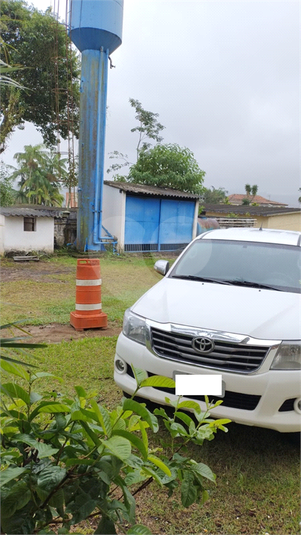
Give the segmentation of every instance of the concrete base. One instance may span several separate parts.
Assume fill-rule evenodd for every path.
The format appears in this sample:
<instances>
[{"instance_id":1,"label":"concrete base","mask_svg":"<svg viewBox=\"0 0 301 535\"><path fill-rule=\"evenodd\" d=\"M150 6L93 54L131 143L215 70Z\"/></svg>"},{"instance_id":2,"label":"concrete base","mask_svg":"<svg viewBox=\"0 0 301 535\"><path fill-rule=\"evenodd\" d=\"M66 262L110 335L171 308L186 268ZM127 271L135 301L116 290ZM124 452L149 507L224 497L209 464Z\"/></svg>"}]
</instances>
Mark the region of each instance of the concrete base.
<instances>
[{"instance_id":1,"label":"concrete base","mask_svg":"<svg viewBox=\"0 0 301 535\"><path fill-rule=\"evenodd\" d=\"M107 314L100 312L93 314L84 314L78 311L70 312L70 323L75 329L80 331L85 329L98 328L106 328L108 325Z\"/></svg>"}]
</instances>

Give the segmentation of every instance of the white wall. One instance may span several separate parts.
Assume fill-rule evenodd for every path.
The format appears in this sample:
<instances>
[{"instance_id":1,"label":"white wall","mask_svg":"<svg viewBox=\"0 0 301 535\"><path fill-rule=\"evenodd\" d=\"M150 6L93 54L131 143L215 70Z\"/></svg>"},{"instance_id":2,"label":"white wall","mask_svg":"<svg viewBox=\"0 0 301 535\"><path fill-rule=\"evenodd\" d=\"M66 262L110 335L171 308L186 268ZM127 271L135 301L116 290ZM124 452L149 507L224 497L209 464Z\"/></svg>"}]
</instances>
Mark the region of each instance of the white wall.
<instances>
[{"instance_id":1,"label":"white wall","mask_svg":"<svg viewBox=\"0 0 301 535\"><path fill-rule=\"evenodd\" d=\"M126 196L124 192L114 187L104 184L103 187L102 220L102 225L114 236L118 239L118 249L123 250L124 246L125 211L125 204Z\"/></svg>"},{"instance_id":2,"label":"white wall","mask_svg":"<svg viewBox=\"0 0 301 535\"><path fill-rule=\"evenodd\" d=\"M5 217L4 238L4 252L17 251L22 251L26 252L35 251L44 251L51 254L54 250L54 218L50 217L36 217L36 231L24 231L24 218L21 216L9 216Z\"/></svg>"}]
</instances>

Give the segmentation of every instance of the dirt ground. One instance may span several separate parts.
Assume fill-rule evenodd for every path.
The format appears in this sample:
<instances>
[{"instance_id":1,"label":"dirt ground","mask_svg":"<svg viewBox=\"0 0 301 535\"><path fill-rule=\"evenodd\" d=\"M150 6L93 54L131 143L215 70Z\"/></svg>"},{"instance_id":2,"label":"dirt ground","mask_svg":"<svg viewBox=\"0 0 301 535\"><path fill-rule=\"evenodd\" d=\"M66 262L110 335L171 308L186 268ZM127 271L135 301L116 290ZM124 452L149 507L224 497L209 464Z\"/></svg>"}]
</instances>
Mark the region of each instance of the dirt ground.
<instances>
[{"instance_id":1,"label":"dirt ground","mask_svg":"<svg viewBox=\"0 0 301 535\"><path fill-rule=\"evenodd\" d=\"M30 334L30 342L35 343L58 343L62 341L68 341L77 340L83 338L100 337L104 336L108 337L118 335L121 331L120 327L116 327L109 322L108 327L99 329L87 329L83 331L77 331L69 324L61 324L55 323L39 326L24 326L24 330Z\"/></svg>"},{"instance_id":2,"label":"dirt ground","mask_svg":"<svg viewBox=\"0 0 301 535\"><path fill-rule=\"evenodd\" d=\"M38 326L26 325L22 325L22 328L31 335L29 341L33 343L58 343L62 341L77 340L81 338L85 338L120 335L121 330L120 326L116 326L113 322L108 321L108 327L99 329L89 329L82 331L77 331L69 324L63 324L55 323ZM62 267L55 264L40 262L15 262L11 259L5 259L1 264L1 282L12 281L32 280L42 282L46 279L47 275L74 273L74 267L70 267L66 266ZM4 337L8 336L8 331L4 330L0 333ZM15 330L14 335L18 335L19 331Z\"/></svg>"}]
</instances>

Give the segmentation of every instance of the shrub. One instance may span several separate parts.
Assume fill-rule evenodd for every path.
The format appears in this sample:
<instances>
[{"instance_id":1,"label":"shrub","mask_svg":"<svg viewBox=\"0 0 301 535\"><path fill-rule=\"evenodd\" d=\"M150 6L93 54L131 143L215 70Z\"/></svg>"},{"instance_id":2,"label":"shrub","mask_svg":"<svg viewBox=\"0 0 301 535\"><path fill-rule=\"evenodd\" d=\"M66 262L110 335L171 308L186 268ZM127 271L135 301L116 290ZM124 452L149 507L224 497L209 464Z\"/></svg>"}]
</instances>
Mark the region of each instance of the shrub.
<instances>
[{"instance_id":1,"label":"shrub","mask_svg":"<svg viewBox=\"0 0 301 535\"><path fill-rule=\"evenodd\" d=\"M224 425L230 420L212 420L209 416L210 407L207 399L207 411L202 413L198 404L192 401L183 401L179 397L175 403L165 398L175 408L171 417L163 408L157 409L152 414L143 403L138 403L134 398L140 389L147 386L174 387L174 382L170 379L158 376L148 378L143 370L133 369L137 384L136 392L131 399L123 398L120 406L110 412L96 401L95 394L87 392L82 386L75 387L75 396L71 399L54 391L41 394L34 391L33 387L40 378L52 375L44 372L30 371L14 360L1 360L2 370L14 378L12 382L4 382L1 386L2 394L1 418L2 430L2 468L1 475L2 497L2 533L16 534L25 533L55 533L49 526L60 525L59 533L69 533L71 526L91 517L97 518L98 524L95 533L109 534L116 533L116 527L124 533L141 535L150 533L146 527L135 523L135 495L154 480L160 487L166 487L170 495L180 485L182 503L185 508L196 502L203 503L208 497L207 483L215 481L215 476L208 466L182 455L182 448L190 441L200 445L205 440L212 440L218 428L227 431ZM157 416L161 417L171 436L170 446L171 454L167 457L161 449L152 450L149 441L148 432L158 433L159 423ZM185 410L193 411L195 418L187 414Z\"/></svg>"}]
</instances>

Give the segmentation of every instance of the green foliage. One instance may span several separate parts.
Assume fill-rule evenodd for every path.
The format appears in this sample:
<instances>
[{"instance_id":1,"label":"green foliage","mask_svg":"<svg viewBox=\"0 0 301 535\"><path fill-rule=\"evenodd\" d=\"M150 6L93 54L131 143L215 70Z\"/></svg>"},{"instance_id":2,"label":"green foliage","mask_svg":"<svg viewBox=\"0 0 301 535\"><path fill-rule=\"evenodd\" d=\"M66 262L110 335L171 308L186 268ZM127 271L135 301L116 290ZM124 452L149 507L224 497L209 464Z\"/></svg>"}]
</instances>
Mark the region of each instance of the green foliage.
<instances>
[{"instance_id":1,"label":"green foliage","mask_svg":"<svg viewBox=\"0 0 301 535\"><path fill-rule=\"evenodd\" d=\"M0 6L2 39L5 45L1 50L1 59L13 67L24 67L14 71L14 81L16 85L1 85L1 109L2 119L0 141L0 152L5 149L9 136L17 126L22 126L26 120L33 123L42 134L45 143L52 145L56 144L57 128L61 137L66 139L71 132L78 136L79 92L80 63L75 52L69 48L69 39L67 35L65 26L59 23L51 13L49 9L44 13L22 0L2 0Z\"/></svg>"},{"instance_id":2,"label":"green foliage","mask_svg":"<svg viewBox=\"0 0 301 535\"><path fill-rule=\"evenodd\" d=\"M15 193L12 184L12 180L9 176L9 168L2 160L0 163L0 205L5 207L14 204L15 197Z\"/></svg>"},{"instance_id":3,"label":"green foliage","mask_svg":"<svg viewBox=\"0 0 301 535\"><path fill-rule=\"evenodd\" d=\"M214 188L214 186L213 185L211 189L205 188L203 188L201 199L203 203L212 204L227 203L227 196L228 192L223 188Z\"/></svg>"},{"instance_id":4,"label":"green foliage","mask_svg":"<svg viewBox=\"0 0 301 535\"><path fill-rule=\"evenodd\" d=\"M135 109L135 118L138 122L138 126L131 129L131 132L138 133L138 140L136 148L137 160L141 151L148 150L151 146L149 140L153 140L159 143L164 139L160 135L160 133L165 127L157 121L158 114L145 110L139 101L131 98L129 100L131 107ZM127 177L118 173L122 169L131 165L132 165L128 160L128 156L116 150L110 153L109 158L112 159L118 160L118 162L112 164L107 171L107 173L113 172L114 180L123 182L127 180Z\"/></svg>"},{"instance_id":5,"label":"green foliage","mask_svg":"<svg viewBox=\"0 0 301 535\"><path fill-rule=\"evenodd\" d=\"M149 411L146 406L132 399L123 399L121 405L110 412L80 386L75 387L76 394L71 398L54 392L39 394L32 389L41 375L35 372L23 374L22 387L19 383L23 368L19 363L9 370L4 367L4 372L13 377L13 381L2 385L1 423L2 427L2 469L1 473L2 495L2 530L7 533L50 533L48 526L54 524L61 525L59 533L69 533L71 527L86 519L99 516L99 521L95 533L116 533L116 529L125 532L125 525L130 525L127 534L146 535L150 533L146 527L135 523L135 494L154 481L171 494L180 485L182 505L188 507L195 502L202 503L208 498L207 486L215 482L215 476L208 466L182 455L182 450L189 441L199 445L205 440L212 440L218 428L226 432L224 425L230 420L211 420L209 416L209 403L207 413L202 413L197 403L180 401L170 402L174 407L173 417L168 416L164 409L157 410L171 436L170 455L165 455L162 449L151 450L147 434L159 431L159 422L156 415ZM133 369L138 381L135 396L143 386L161 386L174 384L172 380L161 377L147 378L141 370ZM194 418L182 411L186 409L193 410Z\"/></svg>"},{"instance_id":6,"label":"green foliage","mask_svg":"<svg viewBox=\"0 0 301 535\"><path fill-rule=\"evenodd\" d=\"M32 146L26 145L23 153L16 153L14 156L19 166L14 171L10 177L11 181L19 177L19 190L16 195L16 200L22 203L34 204L50 206L61 206L64 197L60 194L59 187L61 182L66 182L68 174L66 168L67 160L60 157L60 155L53 151L48 151L41 145Z\"/></svg>"},{"instance_id":7,"label":"green foliage","mask_svg":"<svg viewBox=\"0 0 301 535\"><path fill-rule=\"evenodd\" d=\"M177 189L186 192L199 193L200 195L203 191L202 184L205 176L205 172L201 170L192 153L188 148L182 148L175 144L158 145L150 149L140 151L137 163L130 168L129 181L133 183L145 184L158 187Z\"/></svg>"},{"instance_id":8,"label":"green foliage","mask_svg":"<svg viewBox=\"0 0 301 535\"><path fill-rule=\"evenodd\" d=\"M135 111L135 118L139 123L139 125L131 129L131 132L138 132L139 135L136 150L138 159L140 151L148 150L152 146L147 140L153 140L160 144L163 139L160 135L160 133L165 127L159 123L157 119L159 115L158 113L154 113L143 109L141 103L137 100L130 98L129 100L131 107L133 107Z\"/></svg>"},{"instance_id":9,"label":"green foliage","mask_svg":"<svg viewBox=\"0 0 301 535\"><path fill-rule=\"evenodd\" d=\"M244 202L245 200L249 200L250 195L251 196L253 200L257 194L258 190L258 186L256 185L251 186L250 184L246 184L245 186L246 196L247 194L247 199L243 199L243 204L249 204L248 202Z\"/></svg>"}]
</instances>

